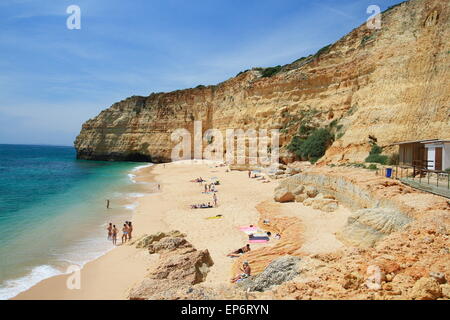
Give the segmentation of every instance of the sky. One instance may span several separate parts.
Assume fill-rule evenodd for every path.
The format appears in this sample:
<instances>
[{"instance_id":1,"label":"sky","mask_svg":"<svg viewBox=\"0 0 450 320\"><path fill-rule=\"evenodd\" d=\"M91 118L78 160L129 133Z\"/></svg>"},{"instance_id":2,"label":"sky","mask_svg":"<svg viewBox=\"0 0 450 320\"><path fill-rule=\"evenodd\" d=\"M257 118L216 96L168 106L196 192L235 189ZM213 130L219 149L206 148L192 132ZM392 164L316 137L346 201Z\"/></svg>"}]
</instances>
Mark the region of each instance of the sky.
<instances>
[{"instance_id":1,"label":"sky","mask_svg":"<svg viewBox=\"0 0 450 320\"><path fill-rule=\"evenodd\" d=\"M155 0L0 0L0 143L29 144L72 145L83 123L114 103L133 95L146 96L153 92L165 92L222 82L247 69L287 64L303 56L315 53L319 49L337 40L366 21L369 16L366 9L371 5L377 5L383 10L402 1L396 0ZM69 5L77 5L80 9L81 29L68 29L66 21L71 15L66 12Z\"/></svg>"}]
</instances>

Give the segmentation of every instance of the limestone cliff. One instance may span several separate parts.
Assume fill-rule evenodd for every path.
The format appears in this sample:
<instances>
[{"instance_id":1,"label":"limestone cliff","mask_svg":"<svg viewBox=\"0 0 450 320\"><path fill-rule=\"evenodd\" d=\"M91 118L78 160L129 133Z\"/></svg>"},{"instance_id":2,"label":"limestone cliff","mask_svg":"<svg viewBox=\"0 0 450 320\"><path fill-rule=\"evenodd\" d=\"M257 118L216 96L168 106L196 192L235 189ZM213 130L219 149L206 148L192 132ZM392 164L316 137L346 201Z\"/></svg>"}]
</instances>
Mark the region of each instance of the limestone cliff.
<instances>
[{"instance_id":1,"label":"limestone cliff","mask_svg":"<svg viewBox=\"0 0 450 320\"><path fill-rule=\"evenodd\" d=\"M339 130L336 140L326 153L324 161L357 161L366 158L369 148L367 141L369 135L376 136L380 145L385 146L397 141L433 138L450 138L450 41L450 2L441 0L411 0L395 7L382 14L382 29L371 30L364 24L335 43L314 55L285 66L273 76L263 77L259 69L250 70L215 86L202 87L166 93L153 94L148 97L132 97L115 104L84 124L75 144L80 159L117 160L168 161L174 144L170 139L171 132L179 127L193 130L193 120L202 120L203 130L214 128L222 130L230 128L281 129L281 145L286 146L297 131L303 118L312 115L315 122L323 126L337 120Z\"/></svg>"}]
</instances>

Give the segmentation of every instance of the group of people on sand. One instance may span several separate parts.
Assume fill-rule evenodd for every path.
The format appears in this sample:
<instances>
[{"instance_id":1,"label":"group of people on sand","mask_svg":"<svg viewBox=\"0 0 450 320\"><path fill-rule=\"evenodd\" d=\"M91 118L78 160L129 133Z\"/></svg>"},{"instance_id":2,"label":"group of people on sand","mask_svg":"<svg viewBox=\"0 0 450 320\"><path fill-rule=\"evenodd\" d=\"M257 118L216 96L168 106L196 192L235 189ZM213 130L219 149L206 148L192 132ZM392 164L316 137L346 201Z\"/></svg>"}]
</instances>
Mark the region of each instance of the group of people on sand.
<instances>
[{"instance_id":1,"label":"group of people on sand","mask_svg":"<svg viewBox=\"0 0 450 320\"><path fill-rule=\"evenodd\" d=\"M191 209L205 209L214 208L214 207L209 201L207 204L203 203L201 204L197 204L191 205Z\"/></svg>"},{"instance_id":2,"label":"group of people on sand","mask_svg":"<svg viewBox=\"0 0 450 320\"><path fill-rule=\"evenodd\" d=\"M121 237L122 244L132 239L133 226L131 221L126 221L122 228L122 239ZM113 245L117 245L117 238L119 231L116 226L111 223L110 222L107 228L108 234L108 240L112 240L113 244Z\"/></svg>"},{"instance_id":3,"label":"group of people on sand","mask_svg":"<svg viewBox=\"0 0 450 320\"><path fill-rule=\"evenodd\" d=\"M258 179L259 180L263 182L261 183L270 183L270 180L268 179L263 175L257 175L256 172L253 176L252 173L252 171L249 170L248 173L248 178L254 179Z\"/></svg>"},{"instance_id":4,"label":"group of people on sand","mask_svg":"<svg viewBox=\"0 0 450 320\"><path fill-rule=\"evenodd\" d=\"M233 278L231 279L231 283L235 283L243 280L246 279L251 276L251 268L248 262L246 261L245 261L240 269L241 273L240 273ZM247 244L247 245L232 252L227 255L229 257L239 257L244 254L250 252L251 250L250 244Z\"/></svg>"},{"instance_id":5,"label":"group of people on sand","mask_svg":"<svg viewBox=\"0 0 450 320\"><path fill-rule=\"evenodd\" d=\"M208 193L211 192L215 193L218 192L215 187L215 186L219 184L216 183L213 183L209 184L205 184L204 187L204 193Z\"/></svg>"}]
</instances>

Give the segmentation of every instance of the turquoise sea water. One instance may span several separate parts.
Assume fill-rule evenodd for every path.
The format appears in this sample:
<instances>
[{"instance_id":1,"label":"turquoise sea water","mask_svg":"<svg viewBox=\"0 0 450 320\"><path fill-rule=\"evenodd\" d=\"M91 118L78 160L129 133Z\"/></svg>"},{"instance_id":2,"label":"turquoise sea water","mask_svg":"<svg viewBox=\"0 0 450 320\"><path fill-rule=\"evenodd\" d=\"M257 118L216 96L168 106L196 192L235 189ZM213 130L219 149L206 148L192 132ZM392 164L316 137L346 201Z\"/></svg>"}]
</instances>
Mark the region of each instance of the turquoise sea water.
<instances>
[{"instance_id":1,"label":"turquoise sea water","mask_svg":"<svg viewBox=\"0 0 450 320\"><path fill-rule=\"evenodd\" d=\"M81 265L105 253L114 246L106 239L106 226L109 221L119 225L130 218L137 198L149 190L148 186L133 182L133 170L143 164L129 163L82 161L75 159L75 150L70 147L11 145L0 145L0 299L8 299L44 279L64 272L72 264ZM106 209L106 199L111 199L111 209Z\"/></svg>"}]
</instances>

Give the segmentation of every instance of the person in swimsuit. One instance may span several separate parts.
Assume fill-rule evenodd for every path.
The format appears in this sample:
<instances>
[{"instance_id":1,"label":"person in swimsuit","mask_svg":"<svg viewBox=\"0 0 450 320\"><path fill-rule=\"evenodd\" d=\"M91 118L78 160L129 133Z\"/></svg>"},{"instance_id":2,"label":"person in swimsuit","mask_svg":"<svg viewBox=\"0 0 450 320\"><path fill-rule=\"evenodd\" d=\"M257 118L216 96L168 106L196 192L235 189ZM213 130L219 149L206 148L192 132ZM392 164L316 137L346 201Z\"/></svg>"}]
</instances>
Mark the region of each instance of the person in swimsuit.
<instances>
[{"instance_id":1,"label":"person in swimsuit","mask_svg":"<svg viewBox=\"0 0 450 320\"><path fill-rule=\"evenodd\" d=\"M132 238L132 234L133 228L132 223L130 220L128 223L128 240L131 240Z\"/></svg>"},{"instance_id":2,"label":"person in swimsuit","mask_svg":"<svg viewBox=\"0 0 450 320\"><path fill-rule=\"evenodd\" d=\"M112 234L112 239L113 245L116 245L117 243L117 238L118 230L115 225L113 225Z\"/></svg>"},{"instance_id":3,"label":"person in swimsuit","mask_svg":"<svg viewBox=\"0 0 450 320\"><path fill-rule=\"evenodd\" d=\"M122 244L127 241L128 235L128 225L126 224L124 224L122 231L123 232L122 239Z\"/></svg>"},{"instance_id":4,"label":"person in swimsuit","mask_svg":"<svg viewBox=\"0 0 450 320\"><path fill-rule=\"evenodd\" d=\"M234 251L227 255L229 257L238 257L243 254L248 252L251 251L250 244L247 244L246 246L235 251Z\"/></svg>"},{"instance_id":5,"label":"person in swimsuit","mask_svg":"<svg viewBox=\"0 0 450 320\"><path fill-rule=\"evenodd\" d=\"M215 207L218 207L218 201L217 196L214 192L213 196L214 204Z\"/></svg>"},{"instance_id":6,"label":"person in swimsuit","mask_svg":"<svg viewBox=\"0 0 450 320\"><path fill-rule=\"evenodd\" d=\"M235 277L236 278L231 279L231 283L236 283L237 281L245 279L251 276L251 268L249 265L249 263L245 261L240 269L240 271L242 271L243 272Z\"/></svg>"},{"instance_id":7,"label":"person in swimsuit","mask_svg":"<svg viewBox=\"0 0 450 320\"><path fill-rule=\"evenodd\" d=\"M107 226L108 235L107 239L110 240L112 239L112 232L113 226L112 228L112 223L109 223L108 228Z\"/></svg>"}]
</instances>

